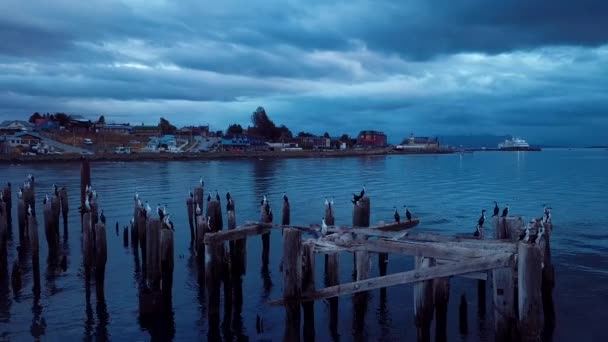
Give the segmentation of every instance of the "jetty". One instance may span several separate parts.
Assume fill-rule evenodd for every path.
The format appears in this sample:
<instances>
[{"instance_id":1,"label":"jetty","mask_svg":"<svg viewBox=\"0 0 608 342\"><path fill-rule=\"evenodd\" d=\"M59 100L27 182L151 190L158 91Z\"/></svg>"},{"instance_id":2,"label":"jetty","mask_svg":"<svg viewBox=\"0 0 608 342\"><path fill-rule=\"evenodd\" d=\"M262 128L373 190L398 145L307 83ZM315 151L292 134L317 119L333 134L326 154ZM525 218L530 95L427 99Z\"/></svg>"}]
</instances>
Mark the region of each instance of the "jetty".
<instances>
[{"instance_id":1,"label":"jetty","mask_svg":"<svg viewBox=\"0 0 608 342\"><path fill-rule=\"evenodd\" d=\"M204 184L201 180L186 200L188 227L174 227L165 211L160 208L153 210L136 193L133 203L133 221L124 226L122 240L126 248L131 241L137 268L141 268L138 293L139 313L142 317L168 314L172 309L174 250L174 234L189 235L197 271L199 285L206 290L209 340L220 336L221 301L225 310L237 310L236 306L243 302L243 280L248 257L255 257L246 252L247 239L261 237L262 276L269 274L270 255L280 259L283 287L282 297L268 299L267 305L285 307L284 341L314 340L314 304L322 299L329 303L330 327L338 325L338 297L351 295L358 320L364 323L369 291L403 284L413 284L414 320L418 341L447 340L448 305L459 305L459 325L466 334L467 320L467 304L464 294L450 293L450 284L463 278L477 280L478 311L485 313L487 309L486 294L488 285L490 289L496 341L537 341L554 318L552 294L555 281L551 258L550 241L553 226L551 222L539 218L525 224L523 217L492 217L490 221L492 234L484 234L485 227L481 227L479 237L418 232L412 229L421 222L419 218L396 222L370 223L372 199L367 193L352 205L352 226L335 226L333 203L325 205L323 226L291 224L291 208L287 195L279 205L281 218L275 217L272 203L264 196L259 205L259 217L237 226L236 218L237 200L228 194L205 197ZM80 206L83 262L88 302L90 274L94 274L98 298L105 300L103 291L107 257L106 222L92 186L89 161L84 158L81 170ZM17 197L20 239L29 243L35 274L38 267L38 232L35 208L34 177ZM62 187L43 206L45 234L50 253L57 253L61 232L59 228L60 214L67 210L67 187ZM10 196L4 195L0 205L0 273L6 274L6 237L10 224L6 209ZM388 274L387 261L391 254L412 256L412 269ZM345 257L353 260L353 281L340 283L340 266ZM271 230L281 230L281 251L270 251ZM325 279L323 284L315 277L317 267L324 267ZM369 277L375 263L379 276ZM316 265L317 255L322 255L323 265ZM263 330L263 323L258 316L257 328ZM33 276L39 288L39 271ZM69 232L64 220L64 236ZM435 333L430 332L434 321Z\"/></svg>"}]
</instances>

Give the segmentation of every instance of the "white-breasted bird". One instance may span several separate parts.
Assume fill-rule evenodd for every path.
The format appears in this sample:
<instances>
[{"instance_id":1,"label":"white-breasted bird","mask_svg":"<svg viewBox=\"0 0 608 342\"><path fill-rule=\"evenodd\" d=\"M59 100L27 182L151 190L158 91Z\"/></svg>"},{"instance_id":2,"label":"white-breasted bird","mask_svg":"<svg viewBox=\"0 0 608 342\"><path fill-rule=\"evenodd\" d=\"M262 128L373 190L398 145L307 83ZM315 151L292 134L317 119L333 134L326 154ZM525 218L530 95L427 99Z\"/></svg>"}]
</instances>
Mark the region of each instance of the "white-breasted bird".
<instances>
[{"instance_id":1,"label":"white-breasted bird","mask_svg":"<svg viewBox=\"0 0 608 342\"><path fill-rule=\"evenodd\" d=\"M328 229L328 227L325 221L325 218L322 218L321 230L321 234L324 236L327 235Z\"/></svg>"}]
</instances>

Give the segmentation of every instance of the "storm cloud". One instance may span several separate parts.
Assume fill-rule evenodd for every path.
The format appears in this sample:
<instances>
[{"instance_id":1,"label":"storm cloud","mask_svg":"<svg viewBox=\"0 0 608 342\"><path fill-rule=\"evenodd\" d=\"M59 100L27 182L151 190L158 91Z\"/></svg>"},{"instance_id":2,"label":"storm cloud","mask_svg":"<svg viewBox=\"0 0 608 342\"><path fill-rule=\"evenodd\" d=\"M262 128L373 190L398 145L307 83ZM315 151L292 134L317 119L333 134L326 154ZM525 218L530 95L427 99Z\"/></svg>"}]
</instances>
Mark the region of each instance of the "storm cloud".
<instances>
[{"instance_id":1,"label":"storm cloud","mask_svg":"<svg viewBox=\"0 0 608 342\"><path fill-rule=\"evenodd\" d=\"M296 131L329 132L334 135L366 129L385 130L394 143L409 134L489 133L523 135L533 143L606 143L603 133L608 125L608 3L599 1L437 1L262 1L252 2L231 0L220 3L190 0L178 1L150 0L102 1L30 1L4 0L0 20L0 119L25 118L35 111L48 112L60 111L94 117L104 113L106 120L155 123L162 114L178 125L210 123L214 129L223 129L232 121L247 125L251 112L261 104L275 121Z\"/></svg>"}]
</instances>

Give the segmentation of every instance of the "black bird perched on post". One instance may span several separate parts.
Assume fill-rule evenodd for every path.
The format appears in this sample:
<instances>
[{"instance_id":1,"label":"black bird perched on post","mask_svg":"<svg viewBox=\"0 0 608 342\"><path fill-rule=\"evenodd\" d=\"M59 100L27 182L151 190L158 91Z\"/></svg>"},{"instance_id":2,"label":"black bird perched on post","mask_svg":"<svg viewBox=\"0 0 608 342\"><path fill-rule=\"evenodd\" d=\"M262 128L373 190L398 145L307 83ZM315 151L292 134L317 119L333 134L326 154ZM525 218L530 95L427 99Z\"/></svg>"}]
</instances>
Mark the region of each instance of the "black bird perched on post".
<instances>
[{"instance_id":1,"label":"black bird perched on post","mask_svg":"<svg viewBox=\"0 0 608 342\"><path fill-rule=\"evenodd\" d=\"M287 193L283 193L283 199L285 203L289 203L289 200L286 194Z\"/></svg>"},{"instance_id":2,"label":"black bird perched on post","mask_svg":"<svg viewBox=\"0 0 608 342\"><path fill-rule=\"evenodd\" d=\"M410 221L411 223L412 218L412 214L411 213L408 209L406 205L404 205L406 217L409 223Z\"/></svg>"},{"instance_id":3,"label":"black bird perched on post","mask_svg":"<svg viewBox=\"0 0 608 342\"><path fill-rule=\"evenodd\" d=\"M480 229L482 229L485 222L485 214L486 210L484 208L478 221L478 224L475 232L474 235L476 237L480 236Z\"/></svg>"},{"instance_id":4,"label":"black bird perched on post","mask_svg":"<svg viewBox=\"0 0 608 342\"><path fill-rule=\"evenodd\" d=\"M208 202L212 201L211 200L211 193L209 193L207 199Z\"/></svg>"},{"instance_id":5,"label":"black bird perched on post","mask_svg":"<svg viewBox=\"0 0 608 342\"><path fill-rule=\"evenodd\" d=\"M492 217L498 216L499 214L499 209L498 205L496 201L494 201L495 205L493 213L493 216Z\"/></svg>"},{"instance_id":6,"label":"black bird perched on post","mask_svg":"<svg viewBox=\"0 0 608 342\"><path fill-rule=\"evenodd\" d=\"M364 186L361 191L359 195L353 193L353 200L351 200L353 204L357 204L360 199L363 198L363 197L365 193L365 186Z\"/></svg>"},{"instance_id":7,"label":"black bird perched on post","mask_svg":"<svg viewBox=\"0 0 608 342\"><path fill-rule=\"evenodd\" d=\"M54 192L55 196L59 196L59 193L58 188L56 184L53 184Z\"/></svg>"},{"instance_id":8,"label":"black bird perched on post","mask_svg":"<svg viewBox=\"0 0 608 342\"><path fill-rule=\"evenodd\" d=\"M165 215L163 210L161 208L159 203L157 206L157 212L159 219L160 220L162 221Z\"/></svg>"},{"instance_id":9,"label":"black bird perched on post","mask_svg":"<svg viewBox=\"0 0 608 342\"><path fill-rule=\"evenodd\" d=\"M105 217L103 209L101 211L100 218L100 222L105 225L106 223L106 217Z\"/></svg>"},{"instance_id":10,"label":"black bird perched on post","mask_svg":"<svg viewBox=\"0 0 608 342\"><path fill-rule=\"evenodd\" d=\"M216 190L216 201L220 202L220 196L218 190Z\"/></svg>"},{"instance_id":11,"label":"black bird perched on post","mask_svg":"<svg viewBox=\"0 0 608 342\"><path fill-rule=\"evenodd\" d=\"M171 230L174 231L174 227L173 222L169 219L170 215L166 215L168 216L165 216L162 222L164 223L163 227Z\"/></svg>"},{"instance_id":12,"label":"black bird perched on post","mask_svg":"<svg viewBox=\"0 0 608 342\"><path fill-rule=\"evenodd\" d=\"M500 217L504 217L503 218L508 216L509 210L509 205L507 204L505 208L504 208L502 212L502 216Z\"/></svg>"},{"instance_id":13,"label":"black bird perched on post","mask_svg":"<svg viewBox=\"0 0 608 342\"><path fill-rule=\"evenodd\" d=\"M394 207L395 211L394 212L394 218L396 223L400 223L400 215L399 215L397 207Z\"/></svg>"},{"instance_id":14,"label":"black bird perched on post","mask_svg":"<svg viewBox=\"0 0 608 342\"><path fill-rule=\"evenodd\" d=\"M226 209L228 211L234 211L234 203L229 192L226 195L227 200Z\"/></svg>"}]
</instances>

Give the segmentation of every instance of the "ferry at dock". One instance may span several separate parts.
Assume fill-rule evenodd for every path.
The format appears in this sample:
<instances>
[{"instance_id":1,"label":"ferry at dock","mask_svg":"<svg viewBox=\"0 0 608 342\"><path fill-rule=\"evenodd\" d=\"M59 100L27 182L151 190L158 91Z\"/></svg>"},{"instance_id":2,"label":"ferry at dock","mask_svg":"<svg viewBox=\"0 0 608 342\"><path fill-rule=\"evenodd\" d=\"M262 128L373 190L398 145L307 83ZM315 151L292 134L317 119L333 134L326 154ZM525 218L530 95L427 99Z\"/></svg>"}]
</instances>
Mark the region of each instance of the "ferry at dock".
<instances>
[{"instance_id":1,"label":"ferry at dock","mask_svg":"<svg viewBox=\"0 0 608 342\"><path fill-rule=\"evenodd\" d=\"M534 149L529 144L526 140L519 138L514 138L516 137L509 139L508 139L503 142L498 144L498 149L501 150L515 150L513 151L521 150L525 151Z\"/></svg>"}]
</instances>

